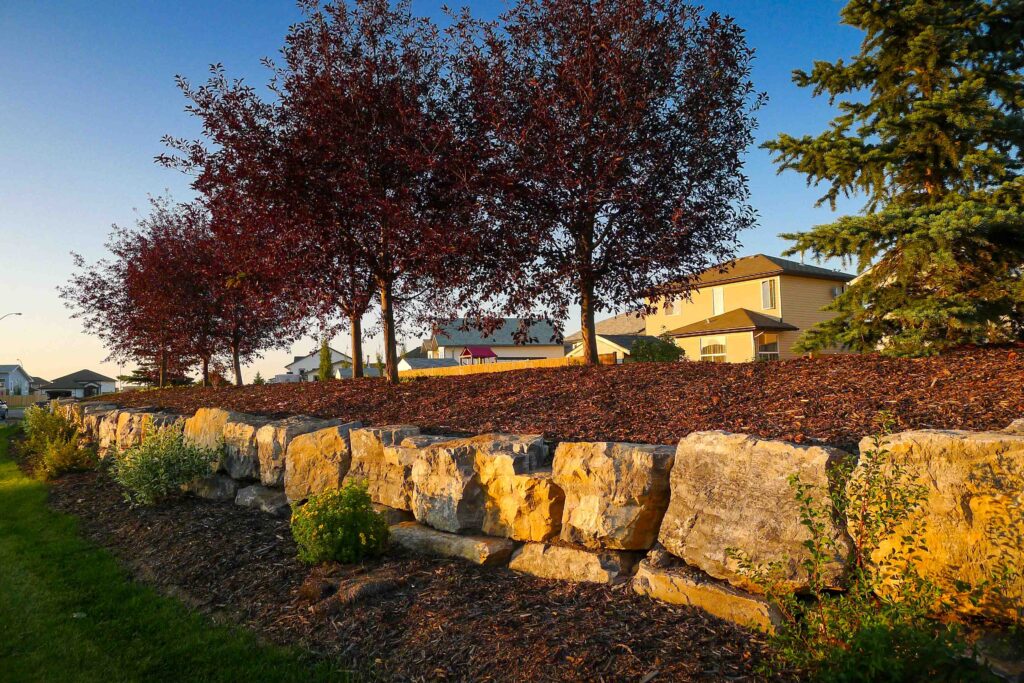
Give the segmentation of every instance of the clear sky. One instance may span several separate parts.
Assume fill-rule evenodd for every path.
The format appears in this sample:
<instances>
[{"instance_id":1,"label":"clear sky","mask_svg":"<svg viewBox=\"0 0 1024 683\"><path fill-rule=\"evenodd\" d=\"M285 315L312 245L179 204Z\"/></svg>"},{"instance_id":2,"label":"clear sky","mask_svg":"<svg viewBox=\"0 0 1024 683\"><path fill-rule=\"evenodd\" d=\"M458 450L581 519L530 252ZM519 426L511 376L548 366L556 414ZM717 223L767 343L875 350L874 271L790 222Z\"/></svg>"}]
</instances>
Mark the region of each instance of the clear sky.
<instances>
[{"instance_id":1,"label":"clear sky","mask_svg":"<svg viewBox=\"0 0 1024 683\"><path fill-rule=\"evenodd\" d=\"M176 74L204 81L209 63L222 62L230 74L260 85L267 80L259 58L275 55L288 26L300 15L291 0L120 0L110 1L0 0L0 264L0 316L15 310L25 314L0 321L0 364L21 361L30 373L49 379L87 367L113 376L123 369L102 362L106 354L98 341L83 334L57 296L56 287L66 281L72 269L71 250L93 261L101 256L111 224L130 225L151 194L169 193L182 200L190 198L187 177L154 164L162 135L197 136L197 125L183 110L185 102L173 81ZM791 70L855 53L861 34L839 24L840 0L707 0L705 8L736 17L757 53L753 77L758 89L767 92L771 100L759 113L758 143L781 132L797 134L819 132L835 112L790 82ZM828 209L813 207L819 194L794 173L777 176L766 152L752 148L747 158L753 204L760 214L759 227L742 234L742 253L779 254L787 245L777 234L832 220ZM281 372L291 353L272 352L246 372L248 380L258 369L265 378ZM492 1L468 3L475 15L491 19L506 5ZM441 18L442 1L414 0L415 12ZM307 353L315 343L309 339L293 349L296 354ZM849 202L839 208L841 213L856 212L860 203ZM336 348L345 349L346 339L336 339ZM371 353L380 347L375 339L368 344ZM579 327L570 320L567 333Z\"/></svg>"}]
</instances>

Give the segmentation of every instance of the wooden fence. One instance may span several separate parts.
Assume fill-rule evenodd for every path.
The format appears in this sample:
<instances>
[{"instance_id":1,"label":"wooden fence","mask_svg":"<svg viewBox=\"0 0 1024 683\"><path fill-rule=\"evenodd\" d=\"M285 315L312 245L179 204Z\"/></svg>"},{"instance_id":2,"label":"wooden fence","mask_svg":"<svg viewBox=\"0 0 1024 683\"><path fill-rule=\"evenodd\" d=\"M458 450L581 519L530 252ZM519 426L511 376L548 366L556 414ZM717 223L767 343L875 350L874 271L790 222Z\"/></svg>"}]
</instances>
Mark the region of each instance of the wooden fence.
<instances>
[{"instance_id":1,"label":"wooden fence","mask_svg":"<svg viewBox=\"0 0 1024 683\"><path fill-rule=\"evenodd\" d=\"M537 359L518 361L502 362L418 369L400 372L399 375L401 379L407 379L425 377L456 376L509 371L538 368L552 368L583 364L583 358L564 357L560 358Z\"/></svg>"},{"instance_id":2,"label":"wooden fence","mask_svg":"<svg viewBox=\"0 0 1024 683\"><path fill-rule=\"evenodd\" d=\"M0 396L8 405L11 408L20 408L29 406L38 401L44 400L48 397L44 395L41 396L32 394L30 395L10 395Z\"/></svg>"}]
</instances>

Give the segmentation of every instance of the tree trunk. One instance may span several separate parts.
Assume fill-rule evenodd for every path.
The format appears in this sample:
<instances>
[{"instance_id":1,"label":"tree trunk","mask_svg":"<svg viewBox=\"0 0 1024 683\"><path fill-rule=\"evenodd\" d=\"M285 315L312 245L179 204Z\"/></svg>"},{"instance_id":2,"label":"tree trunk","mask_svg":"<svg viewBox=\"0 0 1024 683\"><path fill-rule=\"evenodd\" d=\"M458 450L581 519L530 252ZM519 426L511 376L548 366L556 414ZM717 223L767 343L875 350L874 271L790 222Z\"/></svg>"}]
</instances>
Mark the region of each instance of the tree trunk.
<instances>
[{"instance_id":1,"label":"tree trunk","mask_svg":"<svg viewBox=\"0 0 1024 683\"><path fill-rule=\"evenodd\" d=\"M398 380L397 360L393 304L392 295L392 283L384 281L379 281L383 329L384 357L385 362L384 375L389 383L396 384Z\"/></svg>"},{"instance_id":2,"label":"tree trunk","mask_svg":"<svg viewBox=\"0 0 1024 683\"><path fill-rule=\"evenodd\" d=\"M352 371L352 379L363 377L362 343L361 336L361 315L351 315L350 319Z\"/></svg>"},{"instance_id":3,"label":"tree trunk","mask_svg":"<svg viewBox=\"0 0 1024 683\"><path fill-rule=\"evenodd\" d=\"M202 357L202 386L206 387L210 386L209 365L210 361L209 357Z\"/></svg>"},{"instance_id":4,"label":"tree trunk","mask_svg":"<svg viewBox=\"0 0 1024 683\"><path fill-rule=\"evenodd\" d=\"M243 381L240 360L239 344L237 342L233 342L231 348L233 366L235 378L235 386L243 386Z\"/></svg>"},{"instance_id":5,"label":"tree trunk","mask_svg":"<svg viewBox=\"0 0 1024 683\"><path fill-rule=\"evenodd\" d=\"M167 365L168 365L165 351L161 351L159 357L158 380L158 387L162 388L166 386Z\"/></svg>"},{"instance_id":6,"label":"tree trunk","mask_svg":"<svg viewBox=\"0 0 1024 683\"><path fill-rule=\"evenodd\" d=\"M593 286L592 282L583 282L581 286L580 298L581 306L581 327L583 354L584 362L588 365L595 365L599 362L598 356L595 321Z\"/></svg>"}]
</instances>

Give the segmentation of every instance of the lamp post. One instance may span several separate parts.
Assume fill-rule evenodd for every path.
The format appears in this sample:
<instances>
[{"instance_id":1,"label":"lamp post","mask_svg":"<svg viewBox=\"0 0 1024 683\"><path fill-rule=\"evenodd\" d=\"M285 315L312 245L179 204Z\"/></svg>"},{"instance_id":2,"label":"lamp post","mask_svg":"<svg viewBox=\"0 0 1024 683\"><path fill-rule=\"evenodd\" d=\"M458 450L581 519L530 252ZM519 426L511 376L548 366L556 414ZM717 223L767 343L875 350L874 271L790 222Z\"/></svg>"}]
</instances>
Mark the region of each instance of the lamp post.
<instances>
[{"instance_id":1,"label":"lamp post","mask_svg":"<svg viewBox=\"0 0 1024 683\"><path fill-rule=\"evenodd\" d=\"M0 320L2 320L7 317L12 316L20 316L23 314L20 312L11 312L13 313L8 313L1 316L0 315Z\"/></svg>"}]
</instances>

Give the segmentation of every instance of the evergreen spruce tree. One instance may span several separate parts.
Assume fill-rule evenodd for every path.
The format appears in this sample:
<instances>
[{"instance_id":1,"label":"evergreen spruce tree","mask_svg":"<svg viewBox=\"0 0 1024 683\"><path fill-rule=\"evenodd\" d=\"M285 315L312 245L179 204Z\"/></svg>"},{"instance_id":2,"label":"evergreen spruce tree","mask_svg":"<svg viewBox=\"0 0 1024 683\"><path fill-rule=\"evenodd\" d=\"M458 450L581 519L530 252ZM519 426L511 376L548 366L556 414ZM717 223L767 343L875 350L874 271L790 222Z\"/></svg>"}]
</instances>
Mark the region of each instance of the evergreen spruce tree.
<instances>
[{"instance_id":1,"label":"evergreen spruce tree","mask_svg":"<svg viewBox=\"0 0 1024 683\"><path fill-rule=\"evenodd\" d=\"M327 381L333 378L333 369L332 354L327 341L326 336L322 342L319 354L319 364L317 376L318 381Z\"/></svg>"},{"instance_id":2,"label":"evergreen spruce tree","mask_svg":"<svg viewBox=\"0 0 1024 683\"><path fill-rule=\"evenodd\" d=\"M810 184L828 189L818 202L833 206L839 196L867 196L863 212L808 231L781 235L795 243L788 252L855 262L860 276L829 306L838 316L806 332L799 348L809 351L842 344L862 352L882 347L888 354L913 355L935 353L960 344L997 342L1024 337L1024 183L1021 154L1024 137L1024 49L1024 1L1010 0L851 0L842 11L842 22L866 32L860 52L849 61L816 62L811 72L795 71L793 81L838 105L840 113L823 134L798 138L784 134L766 144L780 169L802 172Z\"/></svg>"}]
</instances>

